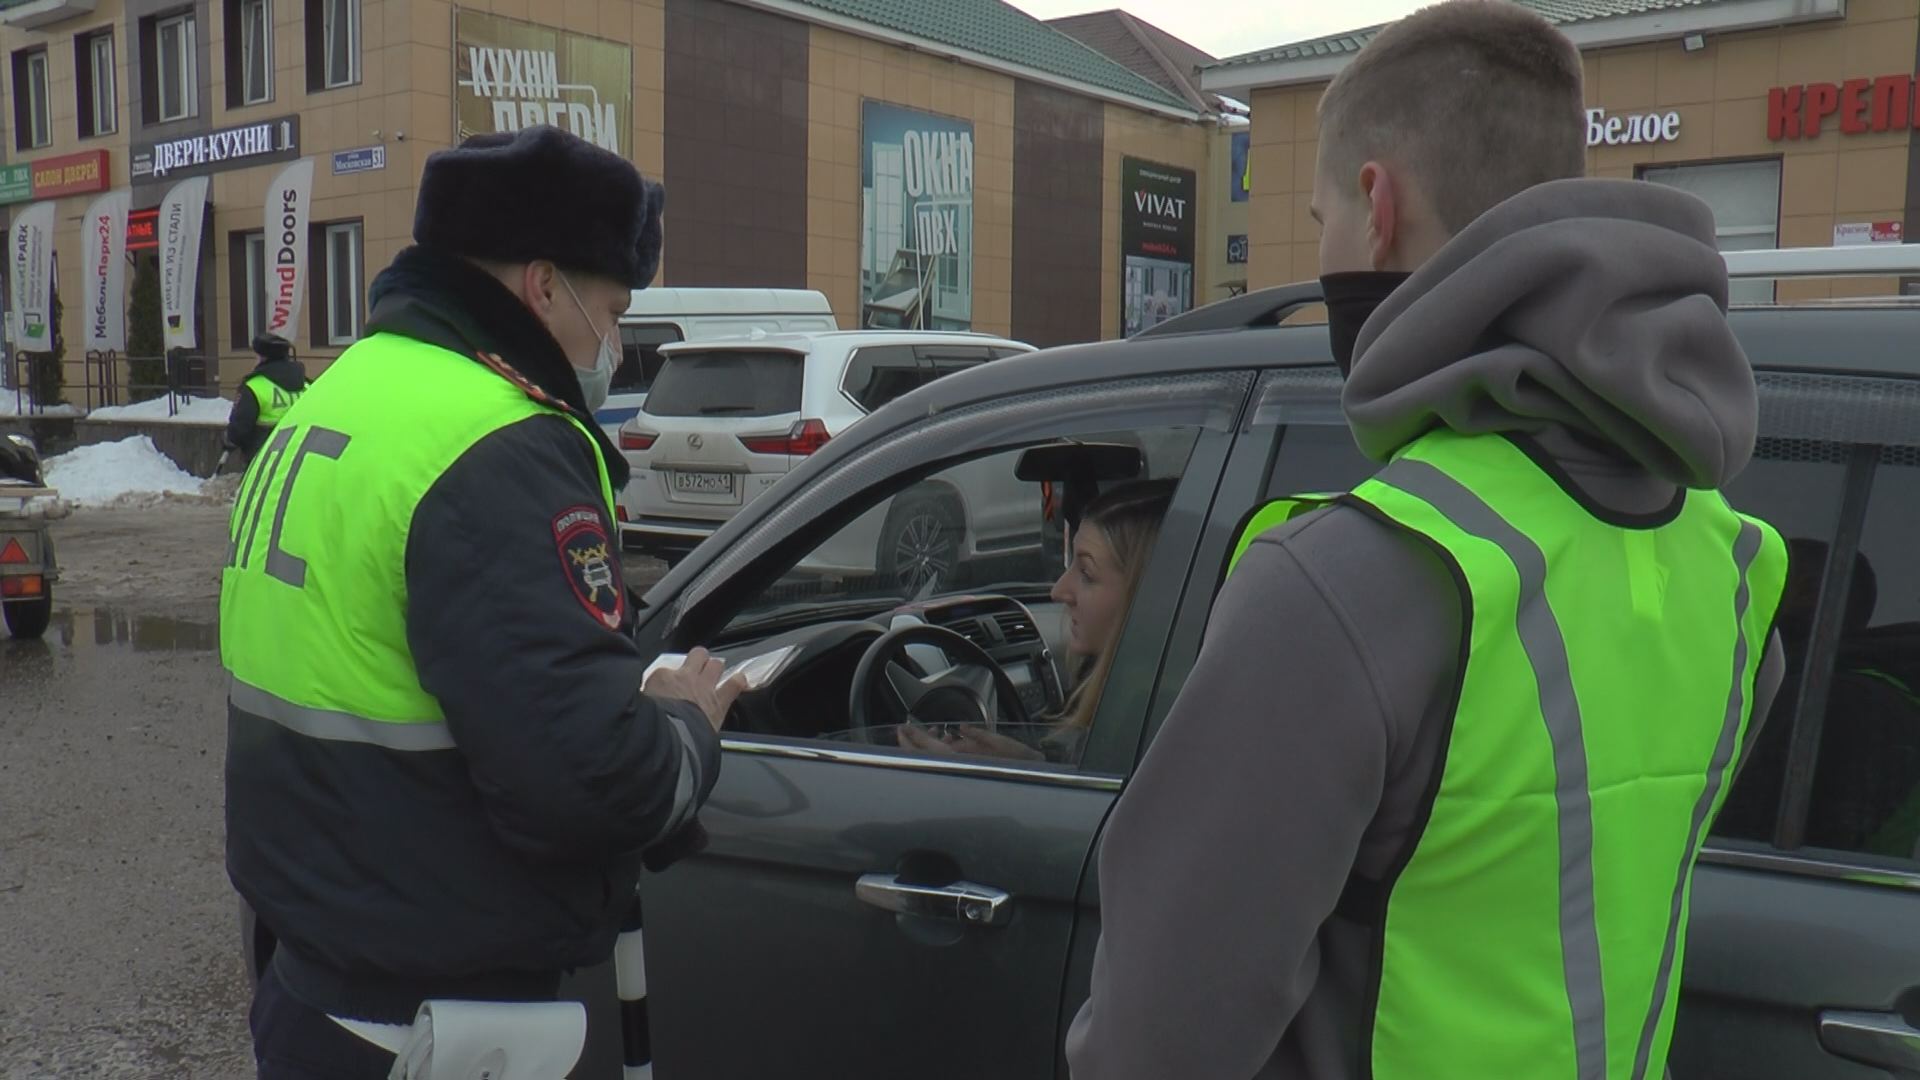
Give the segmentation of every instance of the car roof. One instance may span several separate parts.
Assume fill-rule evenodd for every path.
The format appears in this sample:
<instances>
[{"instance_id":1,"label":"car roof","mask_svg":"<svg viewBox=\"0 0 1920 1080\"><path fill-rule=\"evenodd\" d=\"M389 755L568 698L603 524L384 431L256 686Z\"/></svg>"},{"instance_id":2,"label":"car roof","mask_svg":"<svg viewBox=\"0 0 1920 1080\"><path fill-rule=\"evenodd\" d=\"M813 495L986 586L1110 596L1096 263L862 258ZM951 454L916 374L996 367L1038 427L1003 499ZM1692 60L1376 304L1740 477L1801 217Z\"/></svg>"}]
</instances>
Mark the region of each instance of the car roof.
<instances>
[{"instance_id":1,"label":"car roof","mask_svg":"<svg viewBox=\"0 0 1920 1080\"><path fill-rule=\"evenodd\" d=\"M1332 359L1325 323L1282 324L1284 319L1323 300L1318 281L1259 290L1190 311L1129 338L1045 349L1012 363L989 364L936 381L914 395L920 409L946 409L1009 395L1101 380L1235 369L1254 370L1331 365ZM1920 304L1891 304L1870 299L1826 304L1734 307L1728 321L1756 369L1785 369L1825 373L1920 379L1920 359L1913 344L1920 340Z\"/></svg>"},{"instance_id":2,"label":"car roof","mask_svg":"<svg viewBox=\"0 0 1920 1080\"><path fill-rule=\"evenodd\" d=\"M816 290L760 288L691 288L656 287L631 291L630 304L625 317L646 316L660 317L813 314L831 314L831 304L823 292Z\"/></svg>"},{"instance_id":3,"label":"car roof","mask_svg":"<svg viewBox=\"0 0 1920 1080\"><path fill-rule=\"evenodd\" d=\"M835 330L831 331L814 331L764 332L670 343L659 347L663 357L683 352L701 352L723 350L746 351L784 351L804 354L814 352L823 344L845 345L849 347L896 345L984 345L1032 351L1033 346L1012 339L992 335L946 331Z\"/></svg>"}]
</instances>

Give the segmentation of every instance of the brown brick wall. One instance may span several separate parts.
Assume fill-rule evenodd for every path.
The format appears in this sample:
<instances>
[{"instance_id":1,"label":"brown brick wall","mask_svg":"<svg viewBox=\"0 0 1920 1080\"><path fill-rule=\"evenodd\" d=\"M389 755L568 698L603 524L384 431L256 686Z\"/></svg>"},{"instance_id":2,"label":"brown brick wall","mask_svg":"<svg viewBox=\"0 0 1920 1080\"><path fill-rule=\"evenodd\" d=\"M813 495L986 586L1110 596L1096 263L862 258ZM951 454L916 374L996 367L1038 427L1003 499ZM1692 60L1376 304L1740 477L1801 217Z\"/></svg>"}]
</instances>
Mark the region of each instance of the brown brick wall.
<instances>
[{"instance_id":1,"label":"brown brick wall","mask_svg":"<svg viewBox=\"0 0 1920 1080\"><path fill-rule=\"evenodd\" d=\"M1012 336L1041 347L1100 339L1102 335L1102 228L1104 111L1099 102L1020 80L1014 92Z\"/></svg>"},{"instance_id":2,"label":"brown brick wall","mask_svg":"<svg viewBox=\"0 0 1920 1080\"><path fill-rule=\"evenodd\" d=\"M799 22L717 0L667 0L664 55L664 176L668 194L666 237L668 260L663 283L679 286L807 287L808 271L809 26Z\"/></svg>"}]
</instances>

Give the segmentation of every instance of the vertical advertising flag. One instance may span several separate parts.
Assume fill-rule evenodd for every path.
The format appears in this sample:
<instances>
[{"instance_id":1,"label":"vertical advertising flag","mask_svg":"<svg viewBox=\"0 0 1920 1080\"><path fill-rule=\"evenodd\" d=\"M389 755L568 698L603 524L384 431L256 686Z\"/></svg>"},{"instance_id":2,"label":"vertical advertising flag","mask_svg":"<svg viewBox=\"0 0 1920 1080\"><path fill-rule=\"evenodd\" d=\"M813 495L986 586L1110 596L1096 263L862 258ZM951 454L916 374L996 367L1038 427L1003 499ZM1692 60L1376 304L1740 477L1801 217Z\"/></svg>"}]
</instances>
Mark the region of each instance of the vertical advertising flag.
<instances>
[{"instance_id":1,"label":"vertical advertising flag","mask_svg":"<svg viewBox=\"0 0 1920 1080\"><path fill-rule=\"evenodd\" d=\"M167 349L193 349L198 345L195 324L195 301L201 252L201 231L209 182L206 176L181 181L173 186L162 201L158 222L164 342Z\"/></svg>"},{"instance_id":2,"label":"vertical advertising flag","mask_svg":"<svg viewBox=\"0 0 1920 1080\"><path fill-rule=\"evenodd\" d=\"M311 193L315 165L313 158L303 158L287 165L268 186L265 204L264 234L268 256L264 270L265 332L296 341L308 266L308 228L311 211Z\"/></svg>"},{"instance_id":3,"label":"vertical advertising flag","mask_svg":"<svg viewBox=\"0 0 1920 1080\"><path fill-rule=\"evenodd\" d=\"M1197 188L1196 173L1190 170L1127 157L1122 159L1122 334L1129 337L1187 311L1193 306L1195 241L1194 198Z\"/></svg>"},{"instance_id":4,"label":"vertical advertising flag","mask_svg":"<svg viewBox=\"0 0 1920 1080\"><path fill-rule=\"evenodd\" d=\"M124 190L100 195L87 209L81 232L85 261L85 348L91 352L124 352L126 344L126 296L125 292L127 225L131 192Z\"/></svg>"},{"instance_id":5,"label":"vertical advertising flag","mask_svg":"<svg viewBox=\"0 0 1920 1080\"><path fill-rule=\"evenodd\" d=\"M867 100L862 110L862 183L861 324L862 328L964 330L972 328L974 179L973 130L971 122Z\"/></svg>"},{"instance_id":6,"label":"vertical advertising flag","mask_svg":"<svg viewBox=\"0 0 1920 1080\"><path fill-rule=\"evenodd\" d=\"M51 311L54 267L53 235L55 208L51 201L43 201L27 207L16 216L11 238L9 269L11 284L13 346L17 351L44 352L53 350Z\"/></svg>"}]
</instances>

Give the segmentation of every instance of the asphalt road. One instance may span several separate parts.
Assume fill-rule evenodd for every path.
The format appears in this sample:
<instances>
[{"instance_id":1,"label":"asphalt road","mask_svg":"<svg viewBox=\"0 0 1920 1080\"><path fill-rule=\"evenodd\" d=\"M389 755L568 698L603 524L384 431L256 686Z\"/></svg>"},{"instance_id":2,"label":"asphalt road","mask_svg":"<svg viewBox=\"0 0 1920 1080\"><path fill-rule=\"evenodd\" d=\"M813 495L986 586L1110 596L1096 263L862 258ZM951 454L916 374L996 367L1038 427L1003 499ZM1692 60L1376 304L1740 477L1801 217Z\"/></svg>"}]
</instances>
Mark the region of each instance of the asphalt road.
<instances>
[{"instance_id":1,"label":"asphalt road","mask_svg":"<svg viewBox=\"0 0 1920 1080\"><path fill-rule=\"evenodd\" d=\"M63 577L56 589L56 622L43 642L0 640L0 1079L63 1078L237 1080L253 1076L245 1020L248 992L241 968L236 907L223 867L224 681L217 654L218 567L224 553L226 508L215 503L178 502L138 510L82 511L54 526ZM630 565L628 579L643 585L661 572L657 564Z\"/></svg>"}]
</instances>

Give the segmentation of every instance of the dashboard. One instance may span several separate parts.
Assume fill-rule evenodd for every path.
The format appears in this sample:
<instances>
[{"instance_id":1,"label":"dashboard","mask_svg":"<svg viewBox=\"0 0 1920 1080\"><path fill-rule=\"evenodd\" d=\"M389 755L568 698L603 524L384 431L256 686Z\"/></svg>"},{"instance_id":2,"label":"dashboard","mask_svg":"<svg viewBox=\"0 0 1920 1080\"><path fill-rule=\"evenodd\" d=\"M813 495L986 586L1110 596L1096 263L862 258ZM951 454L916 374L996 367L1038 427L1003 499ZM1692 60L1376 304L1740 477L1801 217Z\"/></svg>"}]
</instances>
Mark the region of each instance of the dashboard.
<instances>
[{"instance_id":1,"label":"dashboard","mask_svg":"<svg viewBox=\"0 0 1920 1080\"><path fill-rule=\"evenodd\" d=\"M849 691L860 659L883 634L906 625L931 625L955 632L983 649L1011 682L1029 719L1058 708L1063 699L1062 684L1040 616L1021 602L1005 595L965 595L910 603L865 619L830 619L753 639L727 642L713 649L733 670L751 665L756 680L737 702L723 732L793 738L817 738L850 729ZM929 675L954 666L956 660L932 646L906 645L907 654ZM1051 626L1059 623L1057 608L1051 609Z\"/></svg>"}]
</instances>

